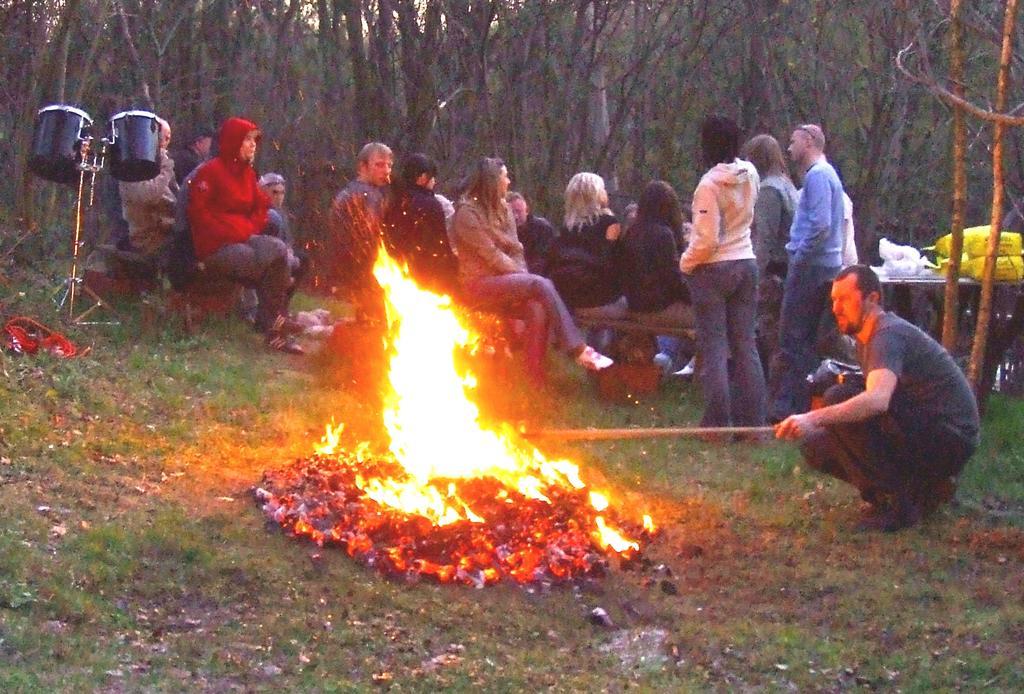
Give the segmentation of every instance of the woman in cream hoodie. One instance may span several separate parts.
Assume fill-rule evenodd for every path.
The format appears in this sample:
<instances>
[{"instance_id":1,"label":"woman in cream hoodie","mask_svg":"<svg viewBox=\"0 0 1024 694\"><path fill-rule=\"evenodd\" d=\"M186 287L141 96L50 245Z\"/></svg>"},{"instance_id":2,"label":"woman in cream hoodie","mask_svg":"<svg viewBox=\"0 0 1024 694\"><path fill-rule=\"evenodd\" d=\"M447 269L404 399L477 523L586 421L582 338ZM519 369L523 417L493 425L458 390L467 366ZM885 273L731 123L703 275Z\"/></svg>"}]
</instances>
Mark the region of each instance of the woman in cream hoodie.
<instances>
[{"instance_id":1,"label":"woman in cream hoodie","mask_svg":"<svg viewBox=\"0 0 1024 694\"><path fill-rule=\"evenodd\" d=\"M755 340L758 277L750 230L759 183L758 170L749 162L738 158L739 130L735 123L725 117L711 116L702 123L701 138L703 161L709 169L700 180L693 197L693 226L688 246L680 261L680 268L686 276L696 316L697 329L698 375L705 403L701 425L709 427L744 426L762 426L766 419L766 388Z\"/></svg>"}]
</instances>

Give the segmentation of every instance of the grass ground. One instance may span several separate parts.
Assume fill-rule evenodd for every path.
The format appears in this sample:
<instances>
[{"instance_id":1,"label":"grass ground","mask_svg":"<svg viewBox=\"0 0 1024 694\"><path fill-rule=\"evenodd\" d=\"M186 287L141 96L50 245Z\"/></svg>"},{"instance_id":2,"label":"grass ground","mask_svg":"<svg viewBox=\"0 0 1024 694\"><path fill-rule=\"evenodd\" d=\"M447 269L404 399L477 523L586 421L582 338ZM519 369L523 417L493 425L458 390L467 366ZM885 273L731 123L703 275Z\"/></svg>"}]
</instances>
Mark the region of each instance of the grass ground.
<instances>
[{"instance_id":1,"label":"grass ground","mask_svg":"<svg viewBox=\"0 0 1024 694\"><path fill-rule=\"evenodd\" d=\"M0 691L245 690L572 690L841 689L862 686L891 690L1024 689L1024 409L1019 401L994 397L985 421L982 446L964 475L959 504L918 527L892 536L854 532L858 504L850 490L805 470L791 445L710 445L694 441L594 443L555 447L609 480L622 496L649 503L665 532L647 549L648 569L619 570L575 589L527 590L509 585L486 589L389 582L332 550L322 552L267 528L249 492L265 469L309 453L328 418L346 422L351 436L370 436L378 425L375 408L347 383L345 362L269 354L254 335L235 322L213 323L189 337L168 321L144 326L130 309L122 326L68 329L70 338L93 349L85 359L0 356L0 683ZM701 404L693 386L667 386L656 400L629 407L597 403L591 382L571 368L560 368L547 391L494 388L489 410L504 419L563 426L680 425L696 421ZM58 323L46 299L46 281L11 270L0 291L0 310ZM615 626L592 626L586 616L594 606L607 610Z\"/></svg>"}]
</instances>

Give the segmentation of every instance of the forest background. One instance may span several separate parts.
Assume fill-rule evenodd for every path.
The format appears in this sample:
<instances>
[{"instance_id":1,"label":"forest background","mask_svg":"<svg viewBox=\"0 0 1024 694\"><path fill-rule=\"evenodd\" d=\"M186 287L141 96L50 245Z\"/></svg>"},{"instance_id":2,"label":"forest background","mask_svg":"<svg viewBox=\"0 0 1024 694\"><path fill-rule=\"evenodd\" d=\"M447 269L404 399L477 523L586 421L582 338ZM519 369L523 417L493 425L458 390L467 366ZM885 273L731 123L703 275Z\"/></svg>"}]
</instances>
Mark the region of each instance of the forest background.
<instances>
[{"instance_id":1,"label":"forest background","mask_svg":"<svg viewBox=\"0 0 1024 694\"><path fill-rule=\"evenodd\" d=\"M686 199L701 173L696 142L700 119L712 111L736 118L748 136L769 131L785 145L794 124L817 121L827 130L829 158L839 167L855 206L861 256L873 258L879 237L923 246L949 229L952 110L921 86L902 77L894 62L899 49L915 44L908 62L939 75L946 74L949 0L647 0L576 0L301 0L0 0L0 219L22 230L46 230L65 213L62 199L72 195L32 176L26 166L36 110L49 103L69 103L87 110L102 130L111 114L131 108L149 108L170 121L179 140L234 114L257 120L265 134L257 168L285 174L301 238L316 241L330 196L353 174L355 153L365 141L382 140L399 154L425 150L441 161L440 190L449 193L477 157L502 156L535 209L559 222L563 186L576 171L593 170L605 176L618 210L652 178L667 179ZM965 6L966 98L984 107L994 99L1003 3L985 0ZM991 125L968 119L968 226L988 222L991 200ZM1007 131L1007 192L1010 207L1024 193L1022 133ZM1024 51L1014 51L1015 69Z\"/></svg>"}]
</instances>

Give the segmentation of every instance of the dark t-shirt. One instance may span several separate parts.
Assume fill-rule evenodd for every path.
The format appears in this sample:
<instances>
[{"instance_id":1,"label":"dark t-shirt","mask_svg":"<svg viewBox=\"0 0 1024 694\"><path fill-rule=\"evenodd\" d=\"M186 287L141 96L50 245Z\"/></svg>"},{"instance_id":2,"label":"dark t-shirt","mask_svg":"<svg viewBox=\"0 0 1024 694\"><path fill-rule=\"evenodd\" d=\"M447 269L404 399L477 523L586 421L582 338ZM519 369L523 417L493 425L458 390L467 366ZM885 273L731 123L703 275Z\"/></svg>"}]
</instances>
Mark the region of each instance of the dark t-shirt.
<instances>
[{"instance_id":1,"label":"dark t-shirt","mask_svg":"<svg viewBox=\"0 0 1024 694\"><path fill-rule=\"evenodd\" d=\"M971 388L963 373L943 347L916 326L891 313L883 313L879 318L874 333L866 345L858 345L858 356L865 374L873 370L883 368L892 371L898 379L891 407L897 407L921 422L931 422L936 427L947 430L976 445L980 426L978 408Z\"/></svg>"}]
</instances>

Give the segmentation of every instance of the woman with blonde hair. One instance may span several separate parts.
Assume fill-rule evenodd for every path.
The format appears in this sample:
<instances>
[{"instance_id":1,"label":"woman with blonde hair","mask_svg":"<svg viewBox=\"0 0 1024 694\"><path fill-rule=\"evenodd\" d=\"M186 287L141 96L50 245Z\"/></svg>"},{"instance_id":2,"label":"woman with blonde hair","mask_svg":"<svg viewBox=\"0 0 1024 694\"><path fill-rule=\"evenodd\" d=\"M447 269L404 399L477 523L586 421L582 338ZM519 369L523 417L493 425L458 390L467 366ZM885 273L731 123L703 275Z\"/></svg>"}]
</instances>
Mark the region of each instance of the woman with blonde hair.
<instances>
[{"instance_id":1,"label":"woman with blonde hair","mask_svg":"<svg viewBox=\"0 0 1024 694\"><path fill-rule=\"evenodd\" d=\"M499 158L483 158L470 174L464 196L459 202L453 221L452 238L458 258L459 274L464 300L472 307L512 315L526 322L526 368L528 377L537 384L545 380L543 365L550 329L562 348L583 367L595 371L611 366L612 360L588 346L551 281L527 271L522 244L517 240L515 220L505 200L510 181L506 166Z\"/></svg>"},{"instance_id":2,"label":"woman with blonde hair","mask_svg":"<svg viewBox=\"0 0 1024 694\"><path fill-rule=\"evenodd\" d=\"M574 174L568 184L565 193L565 211L564 226L552 252L550 275L560 295L578 316L589 318L620 319L626 316L628 307L618 282L617 261L617 244L620 234L620 226L617 219L608 207L608 197L603 179L599 175L588 172Z\"/></svg>"}]
</instances>

